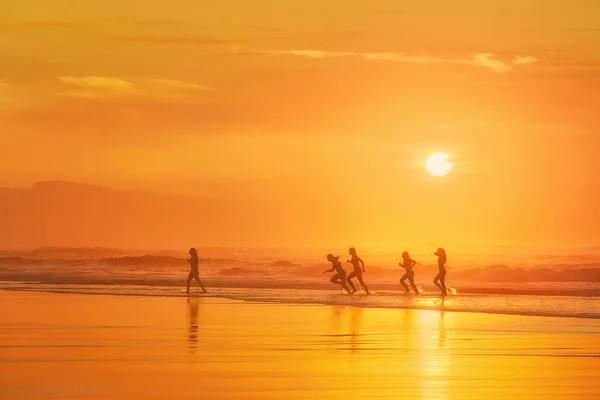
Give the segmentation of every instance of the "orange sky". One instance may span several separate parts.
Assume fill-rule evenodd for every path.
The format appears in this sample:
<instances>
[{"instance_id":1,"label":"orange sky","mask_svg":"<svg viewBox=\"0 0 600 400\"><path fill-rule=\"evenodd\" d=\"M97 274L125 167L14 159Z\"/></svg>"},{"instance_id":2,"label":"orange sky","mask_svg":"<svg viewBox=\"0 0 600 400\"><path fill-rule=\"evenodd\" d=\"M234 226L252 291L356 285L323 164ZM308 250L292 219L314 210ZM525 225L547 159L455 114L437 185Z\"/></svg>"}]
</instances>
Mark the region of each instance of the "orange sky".
<instances>
[{"instance_id":1,"label":"orange sky","mask_svg":"<svg viewBox=\"0 0 600 400\"><path fill-rule=\"evenodd\" d=\"M188 0L106 1L50 0L34 6L20 0L3 0L0 6L0 185L29 187L34 181L63 179L121 188L141 188L173 193L233 198L253 205L248 210L276 221L279 209L296 216L285 228L269 223L273 231L262 236L264 244L309 244L330 243L388 244L418 242L593 244L600 240L598 151L600 146L600 5L596 0L557 1L422 1L407 5L395 0L226 0L210 2ZM422 167L428 153L440 150L452 155L456 168L447 178L430 178Z\"/></svg>"}]
</instances>

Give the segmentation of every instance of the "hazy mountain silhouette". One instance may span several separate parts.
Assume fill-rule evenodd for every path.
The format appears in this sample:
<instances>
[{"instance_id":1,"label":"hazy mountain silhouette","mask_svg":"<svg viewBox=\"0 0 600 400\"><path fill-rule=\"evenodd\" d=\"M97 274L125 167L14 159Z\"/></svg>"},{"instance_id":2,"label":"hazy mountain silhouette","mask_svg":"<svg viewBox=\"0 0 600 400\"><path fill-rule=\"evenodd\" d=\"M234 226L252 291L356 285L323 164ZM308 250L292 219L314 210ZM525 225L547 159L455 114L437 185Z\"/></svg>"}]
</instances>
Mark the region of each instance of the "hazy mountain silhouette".
<instances>
[{"instance_id":1,"label":"hazy mountain silhouette","mask_svg":"<svg viewBox=\"0 0 600 400\"><path fill-rule=\"evenodd\" d=\"M163 248L186 248L190 246L241 246L322 243L334 241L353 229L347 218L345 209L337 205L345 199L307 200L298 195L280 198L265 192L259 200L234 195L215 197L209 192L205 198L161 194L153 192L118 190L93 185L57 181L38 183L27 189L0 188L0 250L44 247L102 247L152 249ZM575 191L548 193L548 202L540 205L539 210L522 210L527 217L519 220L524 232L515 231L515 242L526 233L538 242L551 238L564 238L567 245L587 244L600 237L600 213L596 207L600 202L600 187L591 185ZM423 244L411 247L412 251L428 254L439 245L428 241L429 231L422 234ZM376 222L380 216L364 212L363 220ZM335 224L322 224L322 215L326 215Z\"/></svg>"},{"instance_id":2,"label":"hazy mountain silhouette","mask_svg":"<svg viewBox=\"0 0 600 400\"><path fill-rule=\"evenodd\" d=\"M0 207L3 211L0 216L0 248L16 248L46 246L101 246L139 248L162 247L178 247L191 241L211 244L227 237L229 231L242 215L221 199L207 199L178 196L139 191L122 191L91 185L57 181L37 183L29 189L0 188Z\"/></svg>"}]
</instances>

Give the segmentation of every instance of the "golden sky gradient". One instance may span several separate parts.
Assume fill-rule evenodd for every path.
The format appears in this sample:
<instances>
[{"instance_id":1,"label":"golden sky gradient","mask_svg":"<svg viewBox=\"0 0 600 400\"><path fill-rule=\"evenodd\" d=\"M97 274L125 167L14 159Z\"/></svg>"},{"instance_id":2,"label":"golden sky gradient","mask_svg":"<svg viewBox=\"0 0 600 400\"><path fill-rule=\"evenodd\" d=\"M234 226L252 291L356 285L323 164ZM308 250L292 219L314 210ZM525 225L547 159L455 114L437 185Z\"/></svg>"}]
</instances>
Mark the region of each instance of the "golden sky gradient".
<instances>
[{"instance_id":1,"label":"golden sky gradient","mask_svg":"<svg viewBox=\"0 0 600 400\"><path fill-rule=\"evenodd\" d=\"M310 244L325 243L388 244L418 242L593 244L600 239L598 203L600 196L600 95L600 3L594 0L556 1L465 1L329 0L115 1L48 0L34 4L20 0L2 0L0 10L0 185L27 186L38 180L70 180L126 189L149 189L163 192L238 199L252 205L248 211L277 222L279 209L285 209L285 232L273 222L261 238L264 244ZM429 177L422 165L432 151L445 151L453 157L455 169L445 178Z\"/></svg>"}]
</instances>

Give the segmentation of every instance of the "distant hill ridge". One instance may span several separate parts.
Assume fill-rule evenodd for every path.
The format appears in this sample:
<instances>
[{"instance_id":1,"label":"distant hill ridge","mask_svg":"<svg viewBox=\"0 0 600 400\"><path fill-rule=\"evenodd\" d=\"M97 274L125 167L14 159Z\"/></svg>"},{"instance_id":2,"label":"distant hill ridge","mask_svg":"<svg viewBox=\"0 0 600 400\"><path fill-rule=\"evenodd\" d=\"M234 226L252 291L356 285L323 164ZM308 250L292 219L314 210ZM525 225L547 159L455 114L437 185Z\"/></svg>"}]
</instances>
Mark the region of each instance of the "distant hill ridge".
<instances>
[{"instance_id":1,"label":"distant hill ridge","mask_svg":"<svg viewBox=\"0 0 600 400\"><path fill-rule=\"evenodd\" d=\"M44 181L36 183L29 189L0 187L0 248L71 247L158 248L180 247L182 243L216 243L220 240L226 242L228 230L236 227L241 230L242 212L221 199L197 198L135 190L120 190L94 185L63 181Z\"/></svg>"}]
</instances>

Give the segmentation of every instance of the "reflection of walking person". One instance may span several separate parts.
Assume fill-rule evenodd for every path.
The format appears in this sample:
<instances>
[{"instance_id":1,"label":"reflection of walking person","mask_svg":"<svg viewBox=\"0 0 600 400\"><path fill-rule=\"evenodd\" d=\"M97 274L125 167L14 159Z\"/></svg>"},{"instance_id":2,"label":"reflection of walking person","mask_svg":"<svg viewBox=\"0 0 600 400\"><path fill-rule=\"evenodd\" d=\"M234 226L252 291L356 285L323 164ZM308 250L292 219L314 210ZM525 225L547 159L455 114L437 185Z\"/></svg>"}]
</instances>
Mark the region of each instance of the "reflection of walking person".
<instances>
[{"instance_id":1,"label":"reflection of walking person","mask_svg":"<svg viewBox=\"0 0 600 400\"><path fill-rule=\"evenodd\" d=\"M406 293L410 293L410 290L408 286L405 281L408 280L410 284L414 290L415 294L419 294L418 288L416 286L414 282L414 273L413 268L416 264L416 261L410 258L409 254L405 251L402 255L403 259L403 262L398 264L402 267L406 269L406 273L402 277L400 281L401 285L406 289Z\"/></svg>"},{"instance_id":2,"label":"reflection of walking person","mask_svg":"<svg viewBox=\"0 0 600 400\"><path fill-rule=\"evenodd\" d=\"M365 291L368 296L369 293L368 288L363 279L363 272L366 272L363 260L357 256L356 250L353 246L349 249L349 253L351 256L351 260L346 261L354 266L354 271L349 274L347 278L347 281L352 290L354 294L357 290L353 282L352 283L352 278L356 277L362 287Z\"/></svg>"},{"instance_id":3,"label":"reflection of walking person","mask_svg":"<svg viewBox=\"0 0 600 400\"><path fill-rule=\"evenodd\" d=\"M189 348L192 350L196 349L198 342L198 298L192 299L188 297L187 302L189 310L189 318L190 316L189 325Z\"/></svg>"},{"instance_id":4,"label":"reflection of walking person","mask_svg":"<svg viewBox=\"0 0 600 400\"><path fill-rule=\"evenodd\" d=\"M447 295L447 291L445 283L445 279L446 273L445 265L447 261L446 251L442 248L438 248L434 254L438 257L438 265L439 271L433 282L437 286L442 290L441 296Z\"/></svg>"},{"instance_id":5,"label":"reflection of walking person","mask_svg":"<svg viewBox=\"0 0 600 400\"><path fill-rule=\"evenodd\" d=\"M339 256L335 257L331 254L327 254L327 260L332 262L332 268L323 272L324 274L328 272L336 272L336 274L331 278L331 282L335 284L340 284L346 292L350 293L350 291L346 284L346 273L339 261Z\"/></svg>"},{"instance_id":6,"label":"reflection of walking person","mask_svg":"<svg viewBox=\"0 0 600 400\"><path fill-rule=\"evenodd\" d=\"M187 288L186 293L189 293L191 283L193 278L198 282L204 293L207 292L202 283L199 277L198 258L197 250L194 248L190 248L189 253L191 258L187 260L190 264L191 269L187 279Z\"/></svg>"}]
</instances>

